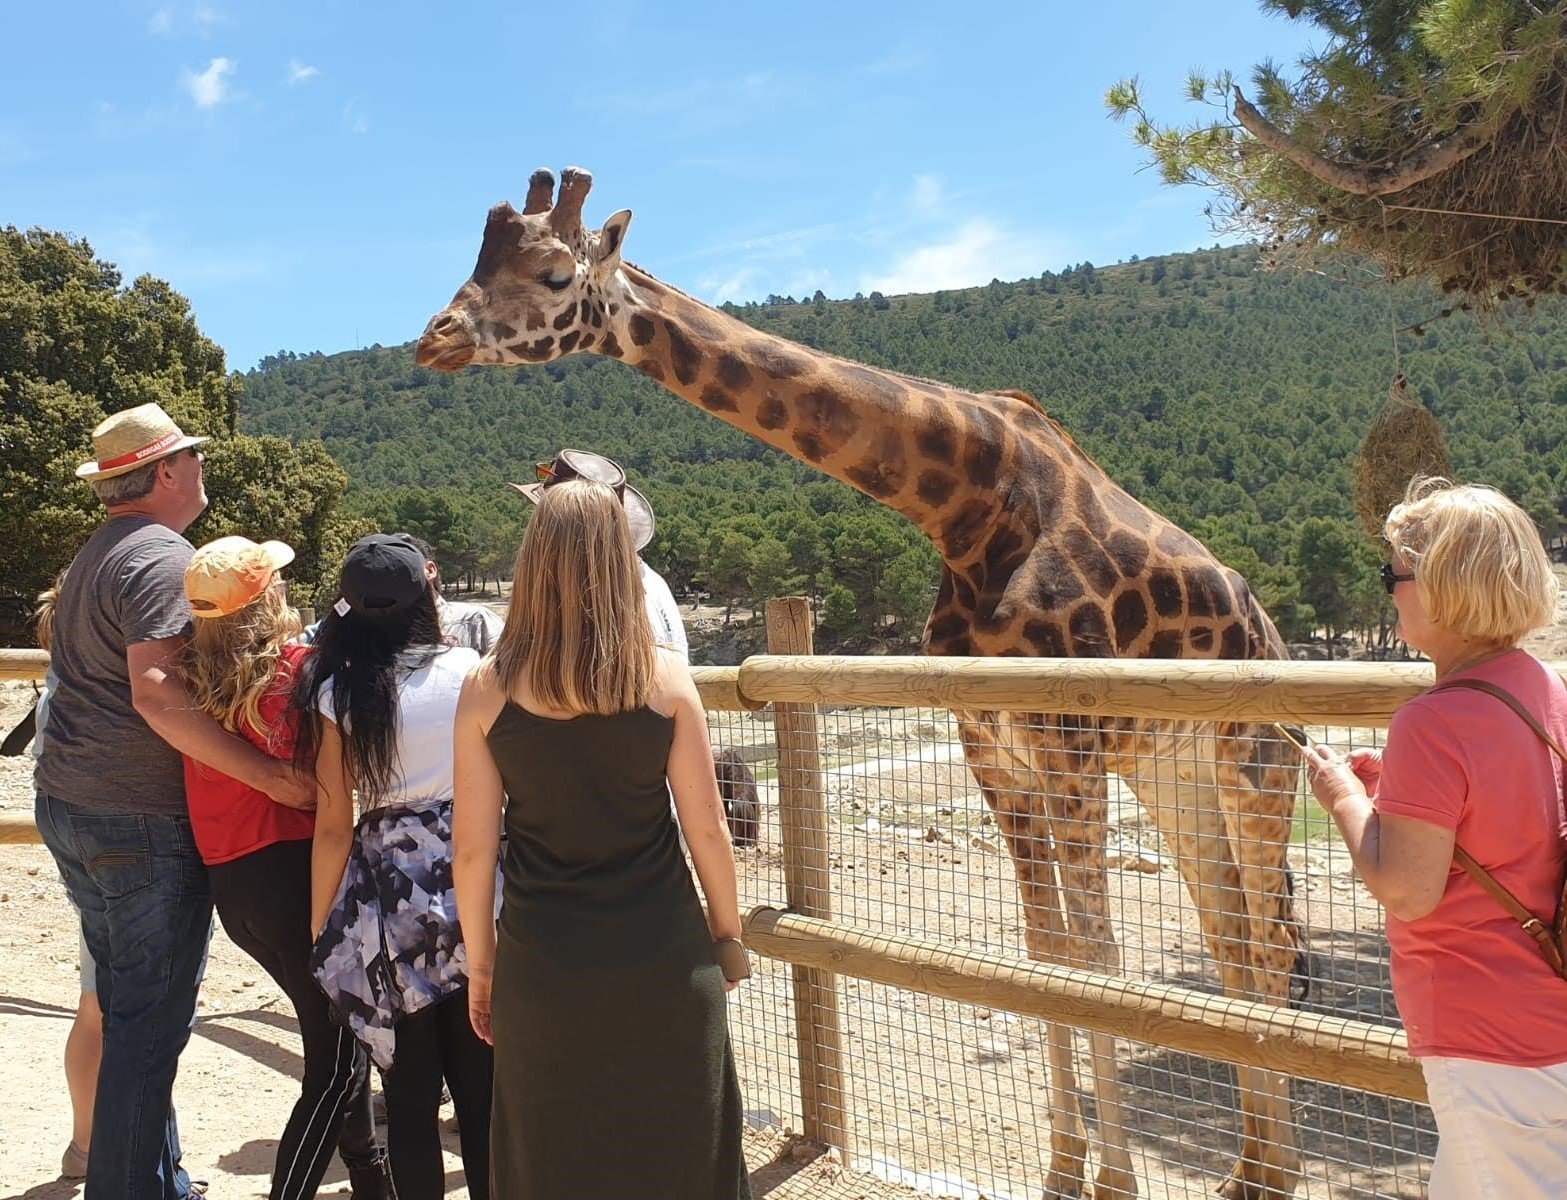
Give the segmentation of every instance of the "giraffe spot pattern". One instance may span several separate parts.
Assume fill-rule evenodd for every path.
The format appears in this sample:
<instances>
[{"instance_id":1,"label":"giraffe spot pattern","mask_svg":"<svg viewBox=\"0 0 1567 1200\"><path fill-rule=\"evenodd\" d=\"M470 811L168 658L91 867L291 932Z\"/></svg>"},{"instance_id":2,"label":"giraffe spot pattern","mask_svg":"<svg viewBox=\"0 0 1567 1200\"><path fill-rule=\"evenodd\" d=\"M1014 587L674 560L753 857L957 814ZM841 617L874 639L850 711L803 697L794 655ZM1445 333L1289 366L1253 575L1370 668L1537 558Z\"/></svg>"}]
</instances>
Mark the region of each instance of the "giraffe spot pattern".
<instances>
[{"instance_id":1,"label":"giraffe spot pattern","mask_svg":"<svg viewBox=\"0 0 1567 1200\"><path fill-rule=\"evenodd\" d=\"M769 391L758 406L756 415L758 424L764 429L774 431L784 428L788 421L788 410L782 399L775 393Z\"/></svg>"},{"instance_id":2,"label":"giraffe spot pattern","mask_svg":"<svg viewBox=\"0 0 1567 1200\"><path fill-rule=\"evenodd\" d=\"M903 439L897 430L886 430L878 436L867 458L844 472L849 480L870 495L884 500L900 492L907 482L907 462Z\"/></svg>"},{"instance_id":3,"label":"giraffe spot pattern","mask_svg":"<svg viewBox=\"0 0 1567 1200\"><path fill-rule=\"evenodd\" d=\"M1117 530L1111 535L1106 543L1106 549L1125 577L1137 577L1142 575L1148 556L1148 548L1146 542L1127 531Z\"/></svg>"},{"instance_id":4,"label":"giraffe spot pattern","mask_svg":"<svg viewBox=\"0 0 1567 1200\"><path fill-rule=\"evenodd\" d=\"M1180 631L1165 629L1155 633L1147 656L1156 659L1175 659L1183 657L1184 649L1184 640Z\"/></svg>"},{"instance_id":5,"label":"giraffe spot pattern","mask_svg":"<svg viewBox=\"0 0 1567 1200\"><path fill-rule=\"evenodd\" d=\"M661 363L654 359L648 359L636 363L637 368L654 380L662 384L666 382L666 375Z\"/></svg>"},{"instance_id":6,"label":"giraffe spot pattern","mask_svg":"<svg viewBox=\"0 0 1567 1200\"><path fill-rule=\"evenodd\" d=\"M559 343L559 347L561 355L570 354L576 348L580 335L579 331L574 330L562 336Z\"/></svg>"},{"instance_id":7,"label":"giraffe spot pattern","mask_svg":"<svg viewBox=\"0 0 1567 1200\"><path fill-rule=\"evenodd\" d=\"M1025 623L1023 629L1023 636L1034 648L1038 655L1044 657L1065 657L1067 650L1064 636L1059 626L1052 622L1033 618Z\"/></svg>"},{"instance_id":8,"label":"giraffe spot pattern","mask_svg":"<svg viewBox=\"0 0 1567 1200\"><path fill-rule=\"evenodd\" d=\"M1111 648L1109 630L1103 611L1097 601L1087 601L1077 606L1070 615L1068 629L1074 653L1083 656L1105 656Z\"/></svg>"},{"instance_id":9,"label":"giraffe spot pattern","mask_svg":"<svg viewBox=\"0 0 1567 1200\"><path fill-rule=\"evenodd\" d=\"M1200 566L1196 567L1183 567L1181 571L1187 596L1186 611L1192 617L1212 617L1220 615L1222 610L1219 602L1221 583L1217 571L1210 567Z\"/></svg>"},{"instance_id":10,"label":"giraffe spot pattern","mask_svg":"<svg viewBox=\"0 0 1567 1200\"><path fill-rule=\"evenodd\" d=\"M1224 627L1221 637L1220 657L1226 659L1242 659L1248 657L1248 641L1245 627L1238 623L1232 623Z\"/></svg>"},{"instance_id":11,"label":"giraffe spot pattern","mask_svg":"<svg viewBox=\"0 0 1567 1200\"><path fill-rule=\"evenodd\" d=\"M970 500L943 525L940 536L948 558L962 558L968 555L990 522L992 511L991 505L979 500Z\"/></svg>"},{"instance_id":12,"label":"giraffe spot pattern","mask_svg":"<svg viewBox=\"0 0 1567 1200\"><path fill-rule=\"evenodd\" d=\"M502 343L511 341L517 337L518 331L513 325L501 322L497 322L490 326L489 335L489 340Z\"/></svg>"},{"instance_id":13,"label":"giraffe spot pattern","mask_svg":"<svg viewBox=\"0 0 1567 1200\"><path fill-rule=\"evenodd\" d=\"M964 468L970 484L980 488L992 488L996 484L1003 455L1003 436L998 422L988 413L976 407L971 407L970 415L973 423L964 445Z\"/></svg>"},{"instance_id":14,"label":"giraffe spot pattern","mask_svg":"<svg viewBox=\"0 0 1567 1200\"><path fill-rule=\"evenodd\" d=\"M1112 618L1118 652L1125 653L1135 644L1148 627L1148 607L1140 592L1129 590L1121 593L1114 602L1112 609Z\"/></svg>"},{"instance_id":15,"label":"giraffe spot pattern","mask_svg":"<svg viewBox=\"0 0 1567 1200\"><path fill-rule=\"evenodd\" d=\"M570 327L577 319L577 312L576 307L572 306L559 313L551 324L556 331L562 331Z\"/></svg>"},{"instance_id":16,"label":"giraffe spot pattern","mask_svg":"<svg viewBox=\"0 0 1567 1200\"><path fill-rule=\"evenodd\" d=\"M701 368L703 357L700 347L673 321L667 319L663 322L670 347L670 356L676 377L682 384L689 385L695 382Z\"/></svg>"},{"instance_id":17,"label":"giraffe spot pattern","mask_svg":"<svg viewBox=\"0 0 1567 1200\"><path fill-rule=\"evenodd\" d=\"M1099 542L1082 525L1073 525L1066 530L1063 541L1068 556L1089 588L1098 595L1107 597L1122 577L1120 571Z\"/></svg>"},{"instance_id":18,"label":"giraffe spot pattern","mask_svg":"<svg viewBox=\"0 0 1567 1200\"><path fill-rule=\"evenodd\" d=\"M629 328L633 344L639 347L645 347L652 341L655 335L655 329L652 321L642 314L636 314L631 317Z\"/></svg>"},{"instance_id":19,"label":"giraffe spot pattern","mask_svg":"<svg viewBox=\"0 0 1567 1200\"><path fill-rule=\"evenodd\" d=\"M702 406L712 412L739 412L739 407L735 399L720 387L709 384L702 390L699 399Z\"/></svg>"},{"instance_id":20,"label":"giraffe spot pattern","mask_svg":"<svg viewBox=\"0 0 1567 1200\"><path fill-rule=\"evenodd\" d=\"M951 496L957 485L957 480L944 472L928 469L921 472L917 480L916 493L919 499L926 504L938 508L944 505Z\"/></svg>"},{"instance_id":21,"label":"giraffe spot pattern","mask_svg":"<svg viewBox=\"0 0 1567 1200\"><path fill-rule=\"evenodd\" d=\"M838 395L828 390L814 390L803 393L797 401L796 410L803 430L813 432L828 445L840 445L858 430L860 423L859 414Z\"/></svg>"},{"instance_id":22,"label":"giraffe spot pattern","mask_svg":"<svg viewBox=\"0 0 1567 1200\"><path fill-rule=\"evenodd\" d=\"M1075 491L1075 514L1089 532L1096 540L1103 541L1109 535L1109 524L1108 517L1096 494L1091 482L1086 479L1080 479L1077 483Z\"/></svg>"},{"instance_id":23,"label":"giraffe spot pattern","mask_svg":"<svg viewBox=\"0 0 1567 1200\"><path fill-rule=\"evenodd\" d=\"M1193 649L1205 652L1212 649L1214 641L1214 632L1211 627L1200 626L1189 629L1188 640Z\"/></svg>"},{"instance_id":24,"label":"giraffe spot pattern","mask_svg":"<svg viewBox=\"0 0 1567 1200\"><path fill-rule=\"evenodd\" d=\"M727 351L719 358L717 366L718 378L723 386L737 392L751 383L751 373L743 360L732 351Z\"/></svg>"},{"instance_id":25,"label":"giraffe spot pattern","mask_svg":"<svg viewBox=\"0 0 1567 1200\"><path fill-rule=\"evenodd\" d=\"M915 442L919 456L923 459L954 466L957 458L957 444L955 427L939 417L933 417L928 425L916 431Z\"/></svg>"},{"instance_id":26,"label":"giraffe spot pattern","mask_svg":"<svg viewBox=\"0 0 1567 1200\"><path fill-rule=\"evenodd\" d=\"M750 357L759 368L774 379L782 380L795 378L805 373L810 367L811 360L804 355L787 350L777 343L766 341L755 347Z\"/></svg>"},{"instance_id":27,"label":"giraffe spot pattern","mask_svg":"<svg viewBox=\"0 0 1567 1200\"><path fill-rule=\"evenodd\" d=\"M600 347L600 353L618 359L624 356L624 350L613 331L606 333Z\"/></svg>"},{"instance_id":28,"label":"giraffe spot pattern","mask_svg":"<svg viewBox=\"0 0 1567 1200\"><path fill-rule=\"evenodd\" d=\"M539 312L531 312L527 315L525 325L527 331L532 332L545 328L547 322L544 314Z\"/></svg>"},{"instance_id":29,"label":"giraffe spot pattern","mask_svg":"<svg viewBox=\"0 0 1567 1200\"><path fill-rule=\"evenodd\" d=\"M1157 566L1148 575L1148 587L1155 611L1160 617L1171 617L1179 615L1183 608L1183 595L1179 578L1173 570Z\"/></svg>"},{"instance_id":30,"label":"giraffe spot pattern","mask_svg":"<svg viewBox=\"0 0 1567 1200\"><path fill-rule=\"evenodd\" d=\"M793 439L796 446L802 456L808 461L814 464L819 463L826 457L826 450L818 434L808 431L802 431L794 434Z\"/></svg>"}]
</instances>

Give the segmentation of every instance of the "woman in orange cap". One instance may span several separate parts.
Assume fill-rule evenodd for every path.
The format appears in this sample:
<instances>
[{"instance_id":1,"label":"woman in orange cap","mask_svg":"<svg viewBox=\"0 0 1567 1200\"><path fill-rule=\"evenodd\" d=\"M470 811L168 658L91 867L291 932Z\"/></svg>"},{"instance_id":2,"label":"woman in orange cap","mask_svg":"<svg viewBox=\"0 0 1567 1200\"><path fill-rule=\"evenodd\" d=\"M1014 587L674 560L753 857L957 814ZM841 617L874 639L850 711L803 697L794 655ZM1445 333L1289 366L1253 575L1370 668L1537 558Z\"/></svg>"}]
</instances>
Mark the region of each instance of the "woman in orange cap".
<instances>
[{"instance_id":1,"label":"woman in orange cap","mask_svg":"<svg viewBox=\"0 0 1567 1200\"><path fill-rule=\"evenodd\" d=\"M194 839L207 867L217 911L230 938L262 966L293 1003L302 1034L304 1065L303 1089L280 1139L269 1196L273 1200L304 1200L315 1195L335 1147L347 1166L355 1200L387 1200L393 1195L385 1155L377 1143L371 1109L367 1054L349 1031L334 1023L327 1000L312 976L310 915L313 812L284 806L263 793L186 757L183 765ZM283 543L225 536L197 549L185 573L185 590L196 619L183 670L189 695L214 719L274 757L289 759L294 755L298 723L287 705L301 663L311 650L289 642L301 631L297 612L288 605L278 572L294 558L294 551Z\"/></svg>"}]
</instances>

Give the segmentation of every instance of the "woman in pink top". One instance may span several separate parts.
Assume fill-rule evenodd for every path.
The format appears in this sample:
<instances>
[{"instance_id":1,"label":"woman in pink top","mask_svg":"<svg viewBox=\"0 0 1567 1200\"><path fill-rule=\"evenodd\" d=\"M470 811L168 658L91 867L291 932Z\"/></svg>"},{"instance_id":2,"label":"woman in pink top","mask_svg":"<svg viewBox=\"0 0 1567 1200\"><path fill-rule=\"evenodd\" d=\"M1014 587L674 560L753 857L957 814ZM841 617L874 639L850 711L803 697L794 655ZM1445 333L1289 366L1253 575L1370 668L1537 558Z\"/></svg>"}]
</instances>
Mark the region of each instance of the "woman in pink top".
<instances>
[{"instance_id":1,"label":"woman in pink top","mask_svg":"<svg viewBox=\"0 0 1567 1200\"><path fill-rule=\"evenodd\" d=\"M1321 746L1312 746L1306 768L1316 797L1334 818L1365 884L1386 908L1393 986L1413 1054L1421 1059L1441 1139L1430 1179L1430 1197L1530 1200L1567 1195L1567 988L1517 922L1454 861L1456 843L1532 911L1553 919L1567 861L1562 764L1519 716L1492 694L1444 686L1414 698L1394 715L1384 751L1357 751L1347 759ZM1400 637L1433 661L1439 683L1468 678L1498 686L1517 698L1559 744L1567 743L1567 690L1556 673L1517 646L1523 636L1554 618L1558 588L1536 529L1524 511L1493 489L1418 480L1384 525L1393 559L1382 575L1398 613Z\"/></svg>"}]
</instances>

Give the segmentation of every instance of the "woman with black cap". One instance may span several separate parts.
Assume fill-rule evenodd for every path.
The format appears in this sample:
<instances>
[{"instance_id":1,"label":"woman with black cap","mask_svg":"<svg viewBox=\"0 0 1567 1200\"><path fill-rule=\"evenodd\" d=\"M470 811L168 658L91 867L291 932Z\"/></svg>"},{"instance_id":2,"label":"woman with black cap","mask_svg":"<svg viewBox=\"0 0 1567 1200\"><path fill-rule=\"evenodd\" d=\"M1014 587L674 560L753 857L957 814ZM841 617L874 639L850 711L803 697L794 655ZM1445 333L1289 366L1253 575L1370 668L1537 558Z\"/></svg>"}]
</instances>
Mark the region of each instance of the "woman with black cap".
<instances>
[{"instance_id":1,"label":"woman with black cap","mask_svg":"<svg viewBox=\"0 0 1567 1200\"><path fill-rule=\"evenodd\" d=\"M466 963L452 884L453 723L463 680L480 659L474 651L446 644L425 571L425 556L406 535L375 535L357 542L344 561L340 597L324 620L293 697L300 715L299 760L314 756L319 784L312 876L313 969L336 1010L385 1073L388 1153L399 1200L437 1198L446 1191L438 1118L443 1078L456 1106L469 1197L488 1200L492 1052L468 1024Z\"/></svg>"}]
</instances>

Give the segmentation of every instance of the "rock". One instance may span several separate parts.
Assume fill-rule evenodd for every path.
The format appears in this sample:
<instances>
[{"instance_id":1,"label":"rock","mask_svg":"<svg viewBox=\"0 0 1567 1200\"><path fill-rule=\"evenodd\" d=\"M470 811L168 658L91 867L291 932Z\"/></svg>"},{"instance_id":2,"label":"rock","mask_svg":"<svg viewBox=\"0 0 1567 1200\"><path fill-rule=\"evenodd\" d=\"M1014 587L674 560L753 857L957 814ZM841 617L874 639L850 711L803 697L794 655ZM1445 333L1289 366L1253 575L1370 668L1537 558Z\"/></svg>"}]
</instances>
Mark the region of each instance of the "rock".
<instances>
[{"instance_id":1,"label":"rock","mask_svg":"<svg viewBox=\"0 0 1567 1200\"><path fill-rule=\"evenodd\" d=\"M1144 850L1134 850L1129 852L1112 855L1106 862L1109 867L1144 873L1155 874L1161 871L1164 865L1163 856L1154 851Z\"/></svg>"},{"instance_id":2,"label":"rock","mask_svg":"<svg viewBox=\"0 0 1567 1200\"><path fill-rule=\"evenodd\" d=\"M993 1063L1005 1061L1011 1057L1011 1047L1005 1042L989 1039L983 1039L978 1044L974 1052L970 1057L971 1061L978 1063Z\"/></svg>"},{"instance_id":3,"label":"rock","mask_svg":"<svg viewBox=\"0 0 1567 1200\"><path fill-rule=\"evenodd\" d=\"M1000 854L1004 848L997 839L984 837L978 834L972 834L969 839L969 844L973 847L987 852Z\"/></svg>"},{"instance_id":4,"label":"rock","mask_svg":"<svg viewBox=\"0 0 1567 1200\"><path fill-rule=\"evenodd\" d=\"M39 867L32 867L27 869L27 874L30 876L37 876L39 873Z\"/></svg>"},{"instance_id":5,"label":"rock","mask_svg":"<svg viewBox=\"0 0 1567 1200\"><path fill-rule=\"evenodd\" d=\"M953 845L954 841L950 834L936 826L929 826L925 832L924 837L924 842L946 845Z\"/></svg>"}]
</instances>

